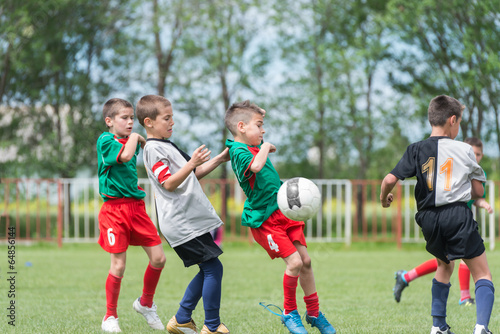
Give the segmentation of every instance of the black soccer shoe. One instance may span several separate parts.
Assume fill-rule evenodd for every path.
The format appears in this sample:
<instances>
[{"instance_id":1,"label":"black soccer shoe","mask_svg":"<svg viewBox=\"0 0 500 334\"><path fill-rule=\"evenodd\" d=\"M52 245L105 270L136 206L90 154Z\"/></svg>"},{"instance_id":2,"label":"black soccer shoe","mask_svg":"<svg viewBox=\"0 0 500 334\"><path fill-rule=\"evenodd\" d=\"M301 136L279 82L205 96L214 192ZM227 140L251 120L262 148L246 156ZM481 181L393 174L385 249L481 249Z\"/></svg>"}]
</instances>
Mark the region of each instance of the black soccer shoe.
<instances>
[{"instance_id":1,"label":"black soccer shoe","mask_svg":"<svg viewBox=\"0 0 500 334\"><path fill-rule=\"evenodd\" d=\"M407 272L404 270L400 270L395 273L395 281L396 279L395 285L393 289L395 301L399 303L401 299L401 295L403 290L408 286L408 283L405 281L404 276Z\"/></svg>"}]
</instances>

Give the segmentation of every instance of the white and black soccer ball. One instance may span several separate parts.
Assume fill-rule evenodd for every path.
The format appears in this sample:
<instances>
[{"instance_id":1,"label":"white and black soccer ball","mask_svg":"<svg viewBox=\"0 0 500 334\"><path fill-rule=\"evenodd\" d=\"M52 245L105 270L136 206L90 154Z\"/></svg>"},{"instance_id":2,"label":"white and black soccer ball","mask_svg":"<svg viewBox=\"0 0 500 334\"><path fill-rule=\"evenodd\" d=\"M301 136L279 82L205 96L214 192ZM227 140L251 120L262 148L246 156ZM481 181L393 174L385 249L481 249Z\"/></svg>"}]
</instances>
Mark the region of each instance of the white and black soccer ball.
<instances>
[{"instance_id":1,"label":"white and black soccer ball","mask_svg":"<svg viewBox=\"0 0 500 334\"><path fill-rule=\"evenodd\" d=\"M310 219L318 212L321 202L321 195L317 186L311 180L301 177L297 177L288 180L282 184L277 195L277 200L279 208L284 215L290 219L297 221L304 221Z\"/></svg>"}]
</instances>

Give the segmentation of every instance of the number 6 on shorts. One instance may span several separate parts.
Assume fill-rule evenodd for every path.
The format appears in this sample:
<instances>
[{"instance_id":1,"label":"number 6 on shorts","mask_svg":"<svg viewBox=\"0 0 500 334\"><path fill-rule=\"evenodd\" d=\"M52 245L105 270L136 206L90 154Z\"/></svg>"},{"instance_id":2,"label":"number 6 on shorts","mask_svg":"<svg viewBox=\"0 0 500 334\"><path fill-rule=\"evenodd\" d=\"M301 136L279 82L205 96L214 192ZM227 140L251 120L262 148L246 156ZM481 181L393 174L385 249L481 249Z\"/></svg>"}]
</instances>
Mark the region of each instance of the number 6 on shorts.
<instances>
[{"instance_id":1,"label":"number 6 on shorts","mask_svg":"<svg viewBox=\"0 0 500 334\"><path fill-rule=\"evenodd\" d=\"M115 236L112 232L113 230L112 228L108 228L107 233L108 241L111 247L112 246L115 244Z\"/></svg>"}]
</instances>

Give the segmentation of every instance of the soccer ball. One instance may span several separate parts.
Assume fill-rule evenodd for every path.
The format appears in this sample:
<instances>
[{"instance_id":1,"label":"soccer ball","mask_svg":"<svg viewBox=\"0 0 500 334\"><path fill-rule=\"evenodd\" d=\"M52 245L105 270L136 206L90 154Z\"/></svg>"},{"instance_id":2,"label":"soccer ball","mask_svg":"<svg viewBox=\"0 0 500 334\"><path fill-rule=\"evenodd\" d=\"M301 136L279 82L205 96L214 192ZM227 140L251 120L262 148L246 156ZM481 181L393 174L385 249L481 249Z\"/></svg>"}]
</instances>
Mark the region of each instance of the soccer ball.
<instances>
[{"instance_id":1,"label":"soccer ball","mask_svg":"<svg viewBox=\"0 0 500 334\"><path fill-rule=\"evenodd\" d=\"M321 201L321 195L319 189L313 182L308 179L300 177L296 177L288 180L282 184L278 192L277 197L278 206L282 213L288 218L297 221L302 221L310 219L318 212Z\"/></svg>"}]
</instances>

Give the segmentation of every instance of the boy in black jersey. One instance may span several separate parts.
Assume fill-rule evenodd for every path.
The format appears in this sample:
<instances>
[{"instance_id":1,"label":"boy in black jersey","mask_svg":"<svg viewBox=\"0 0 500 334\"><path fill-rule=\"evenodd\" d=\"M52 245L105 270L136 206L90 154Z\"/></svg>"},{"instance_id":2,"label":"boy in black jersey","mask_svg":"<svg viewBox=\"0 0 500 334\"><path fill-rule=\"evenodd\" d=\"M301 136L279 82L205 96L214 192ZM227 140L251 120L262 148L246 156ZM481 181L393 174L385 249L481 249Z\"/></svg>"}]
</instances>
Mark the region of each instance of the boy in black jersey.
<instances>
[{"instance_id":1,"label":"boy in black jersey","mask_svg":"<svg viewBox=\"0 0 500 334\"><path fill-rule=\"evenodd\" d=\"M454 140L458 133L464 107L458 100L445 95L440 95L431 100L428 111L428 118L432 128L431 136L427 139L410 145L397 165L384 179L382 183L380 199L383 207L389 207L394 198L391 192L398 180L416 176L415 197L418 211L415 218L421 229L426 241L426 249L437 258L438 265L432 287L432 306L433 326L430 334L452 334L446 320L446 306L455 259L463 259L471 271L475 284L477 319L474 334L491 334L488 327L494 300L494 289L482 239L478 231L478 224L473 218L472 212L467 206L468 200L480 198L484 191L482 183L486 181L484 173L476 161L473 149L470 145Z\"/></svg>"}]
</instances>

